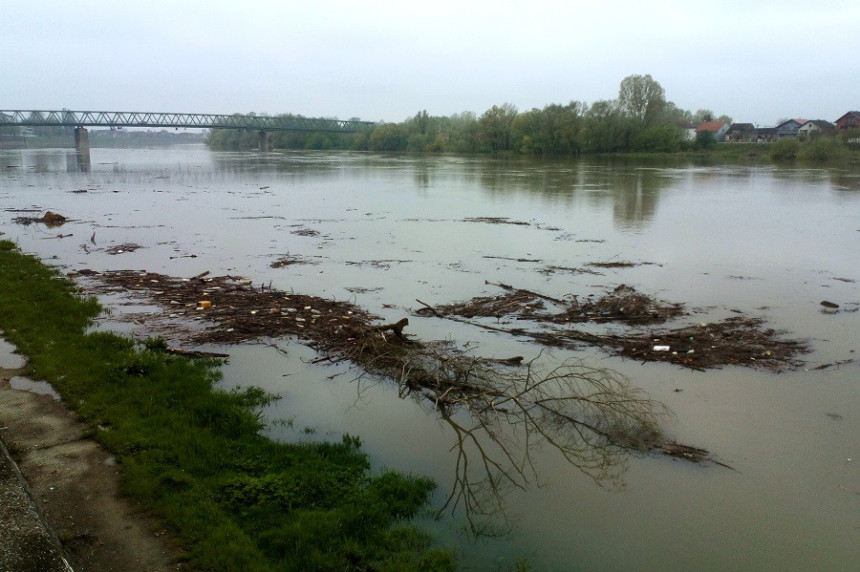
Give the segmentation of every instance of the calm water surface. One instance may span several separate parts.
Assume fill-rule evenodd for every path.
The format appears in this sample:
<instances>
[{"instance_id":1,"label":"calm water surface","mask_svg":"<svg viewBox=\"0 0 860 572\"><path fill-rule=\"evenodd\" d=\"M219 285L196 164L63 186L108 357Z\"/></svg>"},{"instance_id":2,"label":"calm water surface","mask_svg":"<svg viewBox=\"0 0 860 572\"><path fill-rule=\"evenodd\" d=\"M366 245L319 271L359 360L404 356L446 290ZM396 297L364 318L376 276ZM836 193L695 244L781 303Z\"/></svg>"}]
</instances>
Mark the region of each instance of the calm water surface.
<instances>
[{"instance_id":1,"label":"calm water surface","mask_svg":"<svg viewBox=\"0 0 860 572\"><path fill-rule=\"evenodd\" d=\"M537 475L497 500L504 511L490 522L512 530L505 538L474 541L462 531L465 517L460 509L426 525L441 542L457 547L465 570L509 570L522 558L540 570L857 570L860 554L860 369L856 361L815 371L821 365L860 358L860 178L856 172L771 167L672 166L618 162L527 162L461 158L386 157L343 153L213 153L200 145L172 149L92 150L92 171L74 172L74 157L66 150L0 151L0 231L23 248L67 270L141 269L181 276L233 273L283 290L351 300L390 321L409 315L411 334L421 339L451 339L467 345L478 355L537 357L542 348L460 324L410 315L420 300L437 305L500 292L484 281L501 282L555 296L600 294L622 283L695 311L684 322L706 322L742 313L765 318L770 326L812 342L806 368L779 375L736 367L702 373L611 358L598 351L544 351L540 359L549 365L573 356L616 370L675 412L666 433L679 441L707 448L736 470L694 466L661 458L631 456L621 476L602 482L565 461L553 447L538 441L529 450ZM255 384L285 397L267 410L271 437L288 440L337 439L344 433L360 435L375 466L432 476L438 482L437 507L454 487L456 455L453 430L425 403L399 398L392 384L361 378L347 367L309 366L313 351L290 340L275 340L277 348L263 344L227 348L232 357L223 372L226 386ZM16 216L36 216L50 209L74 220L57 229L13 224ZM649 263L595 275L550 269L614 261ZM105 249L127 243L140 244L139 250L109 256ZM284 256L302 257L308 264L270 267ZM822 314L821 300L840 304L839 313ZM499 216L516 225L467 221Z\"/></svg>"}]
</instances>

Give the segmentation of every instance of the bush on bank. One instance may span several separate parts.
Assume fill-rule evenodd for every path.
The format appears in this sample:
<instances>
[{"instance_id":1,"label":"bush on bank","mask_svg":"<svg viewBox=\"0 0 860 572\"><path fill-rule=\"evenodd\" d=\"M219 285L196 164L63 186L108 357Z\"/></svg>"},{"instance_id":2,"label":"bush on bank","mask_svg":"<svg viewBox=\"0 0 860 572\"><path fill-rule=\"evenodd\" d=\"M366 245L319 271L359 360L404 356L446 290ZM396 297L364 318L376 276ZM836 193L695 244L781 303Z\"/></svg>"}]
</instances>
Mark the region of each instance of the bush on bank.
<instances>
[{"instance_id":1,"label":"bush on bank","mask_svg":"<svg viewBox=\"0 0 860 572\"><path fill-rule=\"evenodd\" d=\"M86 331L101 310L96 300L79 296L73 283L32 257L22 254L11 241L0 241L0 330L28 359L28 376L49 382L93 429L92 434L113 453L123 467L124 491L154 511L186 545L190 566L207 570L451 570L454 566L450 553L430 547L429 537L408 523L426 504L434 485L429 479L389 472L374 476L357 438L344 436L342 443L282 444L262 437L259 409L273 398L257 388L225 392L217 387L220 373L214 360L192 360L163 353L163 340L150 340L141 348L128 339L111 333Z\"/></svg>"}]
</instances>

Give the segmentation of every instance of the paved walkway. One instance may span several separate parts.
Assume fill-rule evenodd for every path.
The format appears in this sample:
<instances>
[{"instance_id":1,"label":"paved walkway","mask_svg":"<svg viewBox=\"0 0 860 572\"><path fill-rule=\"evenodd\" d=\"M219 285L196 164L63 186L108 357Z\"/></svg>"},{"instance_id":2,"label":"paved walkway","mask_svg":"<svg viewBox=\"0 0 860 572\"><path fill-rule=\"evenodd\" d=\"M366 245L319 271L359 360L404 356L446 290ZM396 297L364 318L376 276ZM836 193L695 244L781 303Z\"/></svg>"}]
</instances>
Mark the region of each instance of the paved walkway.
<instances>
[{"instance_id":1,"label":"paved walkway","mask_svg":"<svg viewBox=\"0 0 860 572\"><path fill-rule=\"evenodd\" d=\"M72 570L56 536L44 517L41 505L35 498L9 451L9 447L15 449L15 443L8 440L4 433L8 428L5 412L0 407L0 572L50 572L59 571L68 572ZM19 375L25 361L13 352L14 348L0 338L0 386L7 388L11 380Z\"/></svg>"}]
</instances>

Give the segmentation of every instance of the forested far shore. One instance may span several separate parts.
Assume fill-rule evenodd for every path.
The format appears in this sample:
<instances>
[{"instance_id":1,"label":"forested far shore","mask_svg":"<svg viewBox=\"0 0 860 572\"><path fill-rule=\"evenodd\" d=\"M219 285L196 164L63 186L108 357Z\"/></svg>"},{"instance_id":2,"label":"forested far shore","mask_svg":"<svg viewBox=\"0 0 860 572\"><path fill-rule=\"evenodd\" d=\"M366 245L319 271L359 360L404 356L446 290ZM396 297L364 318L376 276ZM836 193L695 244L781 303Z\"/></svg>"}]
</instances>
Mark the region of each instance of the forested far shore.
<instances>
[{"instance_id":1,"label":"forested far shore","mask_svg":"<svg viewBox=\"0 0 860 572\"><path fill-rule=\"evenodd\" d=\"M702 108L694 112L683 110L667 99L663 87L649 75L630 75L621 82L617 99L587 103L574 101L521 111L511 104L494 105L480 116L470 111L446 116L432 116L425 110L399 123L381 123L353 133L297 132L276 132L271 134L272 147L276 149L433 153L512 153L542 156L577 156L586 154L639 153L717 152L782 160L805 159L820 160L857 158L860 147L860 129L849 130L837 136L820 135L802 143L793 138L781 139L773 143L737 146L732 149L717 149L718 134L707 130L693 131L704 122L731 124L733 119ZM258 133L238 130L211 130L207 141L214 150L247 150L259 145Z\"/></svg>"},{"instance_id":2,"label":"forested far shore","mask_svg":"<svg viewBox=\"0 0 860 572\"><path fill-rule=\"evenodd\" d=\"M705 153L728 159L768 159L779 161L796 160L860 163L860 130L857 112L850 112L837 121L839 127L825 120L777 120L777 127L760 127L747 123L733 123L732 118L706 109L691 112L666 99L665 89L649 75L630 75L620 82L617 98L589 103L574 101L521 111L509 103L493 106L480 115L470 111L444 116L430 115L425 109L401 122L368 123L356 131L274 131L269 133L271 148L289 150L341 150L383 152L486 154L498 153L547 157L572 157L600 154L644 154ZM260 144L260 134L254 129L169 130L139 131L117 128L90 131L90 147L127 147L205 142L213 149L235 151L257 149ZM0 127L0 148L21 148L74 147L73 126L27 128ZM276 117L303 118L293 114L280 114ZM234 116L257 116L254 112Z\"/></svg>"}]
</instances>

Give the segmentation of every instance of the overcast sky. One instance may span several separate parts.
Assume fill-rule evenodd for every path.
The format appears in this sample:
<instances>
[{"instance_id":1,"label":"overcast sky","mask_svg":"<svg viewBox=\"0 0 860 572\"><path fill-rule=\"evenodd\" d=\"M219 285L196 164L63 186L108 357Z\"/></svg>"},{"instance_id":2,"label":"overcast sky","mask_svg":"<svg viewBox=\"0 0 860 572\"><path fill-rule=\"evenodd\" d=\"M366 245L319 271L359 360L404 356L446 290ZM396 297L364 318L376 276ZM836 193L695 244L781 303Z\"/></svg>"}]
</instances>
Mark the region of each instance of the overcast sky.
<instances>
[{"instance_id":1,"label":"overcast sky","mask_svg":"<svg viewBox=\"0 0 860 572\"><path fill-rule=\"evenodd\" d=\"M684 110L708 109L740 121L772 126L780 118L835 119L850 110L860 110L860 2L816 0L658 0L475 1L193 0L61 0L3 0L0 12L0 109L50 109L224 113L248 112L401 121L425 108L432 116L471 111L481 114L495 104L510 103L522 111L551 104L616 98L621 80L630 74L649 74L664 87L668 99Z\"/></svg>"}]
</instances>

